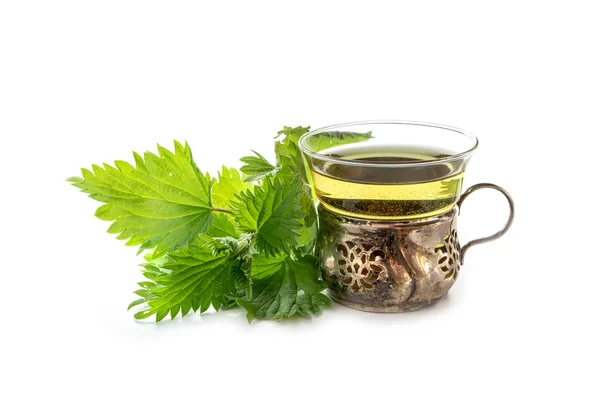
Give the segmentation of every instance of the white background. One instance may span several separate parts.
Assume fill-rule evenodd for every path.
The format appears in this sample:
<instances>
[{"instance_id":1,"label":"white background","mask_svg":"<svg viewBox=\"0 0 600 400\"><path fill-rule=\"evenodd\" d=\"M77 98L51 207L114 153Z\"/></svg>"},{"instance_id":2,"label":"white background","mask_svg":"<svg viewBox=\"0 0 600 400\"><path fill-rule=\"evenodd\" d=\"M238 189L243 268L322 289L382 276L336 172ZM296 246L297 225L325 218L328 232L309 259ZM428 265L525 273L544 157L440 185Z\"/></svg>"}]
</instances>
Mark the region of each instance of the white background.
<instances>
[{"instance_id":1,"label":"white background","mask_svg":"<svg viewBox=\"0 0 600 400\"><path fill-rule=\"evenodd\" d=\"M486 398L598 398L599 312L598 197L590 191L597 186L600 75L598 14L592 1L313 2L87 1L15 1L0 2L0 212L1 264L0 395L3 399L210 398ZM321 125L377 118L420 120L456 126L477 134L481 143L466 174L466 185L488 180L506 187L516 200L517 214L513 229L501 240L472 249L449 297L433 308L409 314L381 315L353 311L337 305L312 321L247 323L241 311L197 315L158 324L136 322L125 309L140 278L135 251L104 232L109 225L92 217L97 204L64 182L92 163L131 158L131 150L154 150L156 142L170 147L172 139L188 140L201 169L213 173L223 164L239 166L238 160L252 148L271 155L272 137L283 125ZM466 202L459 229L462 242L501 227L507 208L500 194L477 193Z\"/></svg>"}]
</instances>

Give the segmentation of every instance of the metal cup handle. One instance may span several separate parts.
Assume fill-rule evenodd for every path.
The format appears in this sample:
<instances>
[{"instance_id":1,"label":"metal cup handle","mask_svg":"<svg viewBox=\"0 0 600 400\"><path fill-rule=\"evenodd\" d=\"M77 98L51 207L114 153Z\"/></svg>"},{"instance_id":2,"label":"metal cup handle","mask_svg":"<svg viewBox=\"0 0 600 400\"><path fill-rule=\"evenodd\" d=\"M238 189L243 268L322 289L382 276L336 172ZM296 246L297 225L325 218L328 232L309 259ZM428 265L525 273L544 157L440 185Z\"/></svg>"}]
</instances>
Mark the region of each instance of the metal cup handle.
<instances>
[{"instance_id":1,"label":"metal cup handle","mask_svg":"<svg viewBox=\"0 0 600 400\"><path fill-rule=\"evenodd\" d=\"M502 193L508 201L510 209L509 217L504 227L499 231L492 235L470 241L462 247L460 254L460 263L463 263L466 251L473 246L495 240L504 235L512 225L514 218L514 203L509 193L501 187L490 183L481 183L472 186L465 191L460 198L457 203L459 209L459 213L465 199L472 193L480 189L486 189L484 188L494 189Z\"/></svg>"}]
</instances>

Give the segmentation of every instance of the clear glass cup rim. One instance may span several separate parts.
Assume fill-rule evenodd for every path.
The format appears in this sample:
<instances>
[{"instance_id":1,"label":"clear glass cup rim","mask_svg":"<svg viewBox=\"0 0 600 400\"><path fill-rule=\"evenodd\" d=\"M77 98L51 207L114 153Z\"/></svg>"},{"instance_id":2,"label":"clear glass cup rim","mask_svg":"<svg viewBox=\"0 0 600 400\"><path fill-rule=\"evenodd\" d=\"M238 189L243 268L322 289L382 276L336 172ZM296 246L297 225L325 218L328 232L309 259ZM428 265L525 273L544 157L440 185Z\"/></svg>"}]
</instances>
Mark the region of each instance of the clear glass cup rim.
<instances>
[{"instance_id":1,"label":"clear glass cup rim","mask_svg":"<svg viewBox=\"0 0 600 400\"><path fill-rule=\"evenodd\" d=\"M310 157L339 164L350 165L357 165L379 167L389 167L418 166L433 165L463 159L468 157L475 151L478 146L479 142L476 136L461 129L446 125L415 121L397 120L367 120L330 125L312 130L304 134L299 140L299 147L304 154ZM419 126L455 132L460 134L472 140L473 144L468 150L432 160L390 163L373 163L357 160L344 160L313 151L307 147L306 142L308 138L317 134L342 128L352 127L361 125L404 125Z\"/></svg>"}]
</instances>

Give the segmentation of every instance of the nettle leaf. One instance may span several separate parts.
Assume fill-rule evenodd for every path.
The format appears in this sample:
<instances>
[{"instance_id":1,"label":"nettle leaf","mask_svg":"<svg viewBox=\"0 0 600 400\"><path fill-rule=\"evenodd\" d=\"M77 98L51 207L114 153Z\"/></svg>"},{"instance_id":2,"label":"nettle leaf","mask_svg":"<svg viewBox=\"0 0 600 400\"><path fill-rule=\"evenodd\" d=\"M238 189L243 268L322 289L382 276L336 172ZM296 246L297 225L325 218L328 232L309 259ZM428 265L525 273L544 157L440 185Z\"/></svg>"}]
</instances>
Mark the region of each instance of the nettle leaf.
<instances>
[{"instance_id":1,"label":"nettle leaf","mask_svg":"<svg viewBox=\"0 0 600 400\"><path fill-rule=\"evenodd\" d=\"M311 225L304 224L302 228L299 231L299 235L297 239L297 243L296 247L300 252L309 254L313 254L315 248L318 231L318 227L316 223L312 223Z\"/></svg>"},{"instance_id":2,"label":"nettle leaf","mask_svg":"<svg viewBox=\"0 0 600 400\"><path fill-rule=\"evenodd\" d=\"M201 246L210 248L213 250L213 254L219 254L225 252L229 254L241 254L245 252L249 249L252 242L252 238L251 235L242 234L240 238L228 237L213 237L206 235L199 236L198 241Z\"/></svg>"},{"instance_id":3,"label":"nettle leaf","mask_svg":"<svg viewBox=\"0 0 600 400\"><path fill-rule=\"evenodd\" d=\"M174 152L158 146L158 155L148 152L141 156L134 152L135 166L119 160L112 166L105 164L82 170L83 176L69 179L72 184L104 204L95 212L99 218L113 222L108 232L116 233L130 245L140 245L140 250L153 249L152 253L146 254L142 273L147 280L139 283L138 296L129 306L143 309L135 314L135 318L142 319L155 316L156 321L192 312L205 312L211 305L216 309L243 306L248 312L248 319L259 318L280 320L298 315L307 317L330 305L330 300L320 292L325 288L314 255L317 230L315 206L298 139L310 129L306 127L285 127L278 134L275 146L277 165L272 165L261 154L244 158L243 176L235 169L222 167L217 179L202 174L194 162L188 145L175 142ZM343 140L356 140L344 135Z\"/></svg>"},{"instance_id":4,"label":"nettle leaf","mask_svg":"<svg viewBox=\"0 0 600 400\"><path fill-rule=\"evenodd\" d=\"M279 169L276 176L283 181L296 181L303 194L299 199L304 217L304 223L306 227L312 226L315 222L317 217L315 204L310 183L310 179L306 172L307 168L303 155L297 143L300 137L309 131L310 127L298 127L294 128L286 127L280 131L278 137L283 135L283 140L275 143L275 152L277 157Z\"/></svg>"},{"instance_id":5,"label":"nettle leaf","mask_svg":"<svg viewBox=\"0 0 600 400\"><path fill-rule=\"evenodd\" d=\"M230 214L222 213L215 213L212 222L211 226L207 234L212 237L228 237L239 238L239 233L235 223L234 217Z\"/></svg>"},{"instance_id":6,"label":"nettle leaf","mask_svg":"<svg viewBox=\"0 0 600 400\"><path fill-rule=\"evenodd\" d=\"M302 225L299 221L304 217L298 200L302 194L297 183L288 184L284 185L279 179L263 179L263 184L236 196L238 200L230 205L236 213L236 219L241 231L255 234L256 246L259 251L268 254L275 254L281 251L288 253L296 243L296 238Z\"/></svg>"},{"instance_id":7,"label":"nettle leaf","mask_svg":"<svg viewBox=\"0 0 600 400\"><path fill-rule=\"evenodd\" d=\"M309 146L312 151L317 152L342 145L363 142L372 138L372 132L361 133L357 132L329 131L315 134L307 138L306 145Z\"/></svg>"},{"instance_id":8,"label":"nettle leaf","mask_svg":"<svg viewBox=\"0 0 600 400\"><path fill-rule=\"evenodd\" d=\"M252 187L251 184L243 181L239 171L234 168L228 168L223 165L221 172L219 172L217 181L212 188L212 203L214 207L227 208L231 201L235 199L235 195Z\"/></svg>"},{"instance_id":9,"label":"nettle leaf","mask_svg":"<svg viewBox=\"0 0 600 400\"><path fill-rule=\"evenodd\" d=\"M304 162L302 154L298 146L293 142L288 143L278 142L275 145L276 156L278 161L279 169L277 173L281 178L289 179L295 176L304 176Z\"/></svg>"},{"instance_id":10,"label":"nettle leaf","mask_svg":"<svg viewBox=\"0 0 600 400\"><path fill-rule=\"evenodd\" d=\"M257 152L252 150L252 152L257 156L249 156L239 159L246 164L240 168L241 172L245 174L244 182L252 182L260 180L268 176L273 176L277 171L277 167L273 166L270 162Z\"/></svg>"},{"instance_id":11,"label":"nettle leaf","mask_svg":"<svg viewBox=\"0 0 600 400\"><path fill-rule=\"evenodd\" d=\"M295 133L291 133L283 137L283 140L275 143L275 151L278 163L282 168L288 168L288 173L300 175L304 175L305 166L303 156L298 145L298 139L310 129L308 128L297 127Z\"/></svg>"},{"instance_id":12,"label":"nettle leaf","mask_svg":"<svg viewBox=\"0 0 600 400\"><path fill-rule=\"evenodd\" d=\"M269 256L260 253L253 256L252 260L251 269L251 279L263 279L267 278L271 276L278 271L289 257L288 255L281 253L276 254Z\"/></svg>"},{"instance_id":13,"label":"nettle leaf","mask_svg":"<svg viewBox=\"0 0 600 400\"><path fill-rule=\"evenodd\" d=\"M317 219L317 213L315 199L313 195L312 190L310 185L304 181L301 181L299 190L303 193L299 200L302 211L304 215L304 223L306 227L310 227L314 225Z\"/></svg>"},{"instance_id":14,"label":"nettle leaf","mask_svg":"<svg viewBox=\"0 0 600 400\"><path fill-rule=\"evenodd\" d=\"M325 288L325 284L320 280L315 258L311 256L304 256L297 260L288 257L278 260L276 271L266 279L253 280L253 293L251 298L238 298L238 303L248 311L247 317L250 322L255 318L280 320L298 315L305 317L320 313L322 309L331 305L330 299L320 292Z\"/></svg>"},{"instance_id":15,"label":"nettle leaf","mask_svg":"<svg viewBox=\"0 0 600 400\"><path fill-rule=\"evenodd\" d=\"M68 179L71 183L96 200L107 204L98 208L95 215L102 220L114 221L107 232L118 234L118 239L128 240L126 244L130 246L140 245L139 251L156 248L154 255L158 256L187 244L199 234L208 231L213 217L211 211L211 178L201 173L193 160L189 145L174 141L174 153L158 145L158 155L148 152L142 157L134 152L135 166L123 161L115 161L115 167L105 164L101 167L97 165L92 165L92 170L82 169L82 178L76 177Z\"/></svg>"},{"instance_id":16,"label":"nettle leaf","mask_svg":"<svg viewBox=\"0 0 600 400\"><path fill-rule=\"evenodd\" d=\"M248 257L249 258L244 259L240 265L236 266L232 269L232 274L237 295L237 296L230 296L229 301L237 306L238 306L237 301L238 296L246 296L251 298L252 294L252 280L250 276L250 268L249 266L252 262L252 258Z\"/></svg>"},{"instance_id":17,"label":"nettle leaf","mask_svg":"<svg viewBox=\"0 0 600 400\"><path fill-rule=\"evenodd\" d=\"M142 282L143 289L135 292L143 299L134 301L130 306L146 303L148 308L135 314L135 319L144 319L156 314L157 323L170 313L172 319L180 313L183 317L191 311L204 313L212 305L217 311L228 297L233 294L235 288L232 273L232 269L235 265L228 252L215 254L209 246L194 244L188 247L180 249L168 255L168 261L159 266L153 263L142 264L145 274L150 271L151 282Z\"/></svg>"},{"instance_id":18,"label":"nettle leaf","mask_svg":"<svg viewBox=\"0 0 600 400\"><path fill-rule=\"evenodd\" d=\"M283 135L282 142L292 142L297 143L301 136L308 132L310 130L310 126L305 127L299 126L294 128L286 126L276 134L275 139L279 139Z\"/></svg>"}]
</instances>

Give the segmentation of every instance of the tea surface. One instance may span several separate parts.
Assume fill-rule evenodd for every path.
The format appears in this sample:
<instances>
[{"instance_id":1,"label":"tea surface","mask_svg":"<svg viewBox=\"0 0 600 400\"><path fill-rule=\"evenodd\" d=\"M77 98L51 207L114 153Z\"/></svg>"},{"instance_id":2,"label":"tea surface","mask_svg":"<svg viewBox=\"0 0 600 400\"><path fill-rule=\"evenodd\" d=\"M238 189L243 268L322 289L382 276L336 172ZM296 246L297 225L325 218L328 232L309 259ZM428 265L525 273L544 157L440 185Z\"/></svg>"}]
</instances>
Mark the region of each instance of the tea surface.
<instances>
[{"instance_id":1,"label":"tea surface","mask_svg":"<svg viewBox=\"0 0 600 400\"><path fill-rule=\"evenodd\" d=\"M457 201L461 191L463 176L463 168L451 162L428 165L418 165L423 161L432 161L449 156L442 149L394 146L355 148L346 150L335 148L324 154L340 160L355 161L355 163L344 164L328 161L312 173L315 192L324 207L334 212L356 218L394 220L423 218L445 213L453 208ZM360 162L370 164L361 166Z\"/></svg>"}]
</instances>

